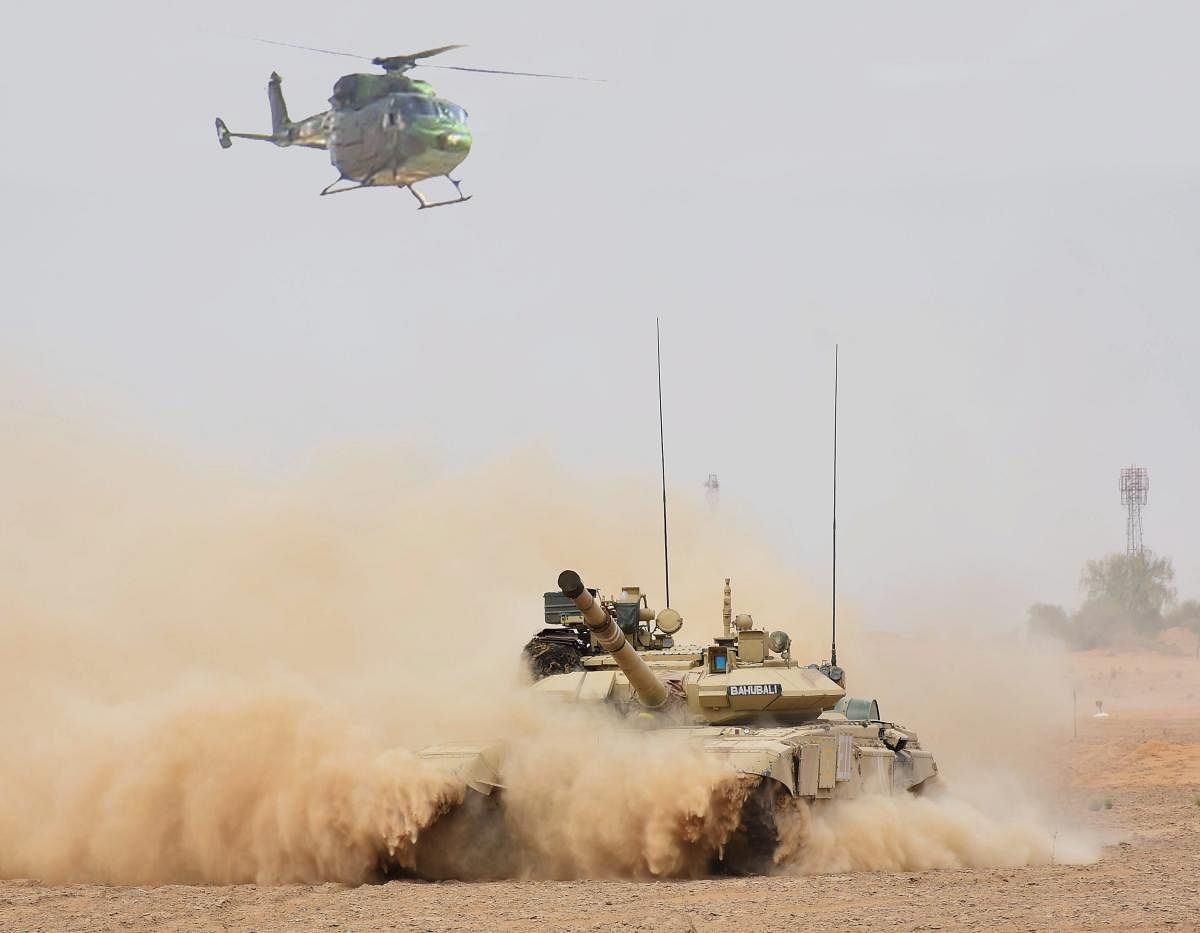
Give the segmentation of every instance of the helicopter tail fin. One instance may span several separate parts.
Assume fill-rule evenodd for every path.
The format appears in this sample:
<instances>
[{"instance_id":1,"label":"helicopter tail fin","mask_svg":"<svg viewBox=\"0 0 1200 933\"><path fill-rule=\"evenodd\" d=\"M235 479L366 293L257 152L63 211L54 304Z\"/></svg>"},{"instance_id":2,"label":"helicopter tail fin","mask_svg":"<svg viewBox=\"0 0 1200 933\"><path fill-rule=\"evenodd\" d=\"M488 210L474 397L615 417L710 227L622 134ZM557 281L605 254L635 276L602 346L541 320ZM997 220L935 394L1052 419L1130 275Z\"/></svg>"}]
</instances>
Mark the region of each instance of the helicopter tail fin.
<instances>
[{"instance_id":1,"label":"helicopter tail fin","mask_svg":"<svg viewBox=\"0 0 1200 933\"><path fill-rule=\"evenodd\" d=\"M268 87L268 95L271 114L272 134L278 135L286 131L291 126L286 105L281 88L282 79L275 71L271 75Z\"/></svg>"}]
</instances>

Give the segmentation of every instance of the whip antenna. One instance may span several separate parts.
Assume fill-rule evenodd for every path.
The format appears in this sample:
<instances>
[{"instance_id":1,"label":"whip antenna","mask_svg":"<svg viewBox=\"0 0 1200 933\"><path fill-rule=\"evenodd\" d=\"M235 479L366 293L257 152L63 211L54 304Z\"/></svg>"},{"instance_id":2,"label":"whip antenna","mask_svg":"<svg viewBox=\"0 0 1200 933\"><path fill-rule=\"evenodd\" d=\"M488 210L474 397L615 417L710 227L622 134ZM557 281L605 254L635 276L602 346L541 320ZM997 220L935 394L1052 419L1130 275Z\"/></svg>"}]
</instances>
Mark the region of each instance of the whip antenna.
<instances>
[{"instance_id":1,"label":"whip antenna","mask_svg":"<svg viewBox=\"0 0 1200 933\"><path fill-rule=\"evenodd\" d=\"M661 332L659 320L656 316L656 343L658 390L658 408L660 427L660 458L662 489L665 595L665 607L670 608L667 508L665 469L665 449L663 425L662 375L661 358Z\"/></svg>"},{"instance_id":2,"label":"whip antenna","mask_svg":"<svg viewBox=\"0 0 1200 933\"><path fill-rule=\"evenodd\" d=\"M833 421L832 494L832 572L831 601L832 609L831 618L832 624L831 665L837 666L836 645L836 602L837 592L836 587L837 575L836 571L837 557L837 432L838 406L838 345L835 345L834 388Z\"/></svg>"}]
</instances>

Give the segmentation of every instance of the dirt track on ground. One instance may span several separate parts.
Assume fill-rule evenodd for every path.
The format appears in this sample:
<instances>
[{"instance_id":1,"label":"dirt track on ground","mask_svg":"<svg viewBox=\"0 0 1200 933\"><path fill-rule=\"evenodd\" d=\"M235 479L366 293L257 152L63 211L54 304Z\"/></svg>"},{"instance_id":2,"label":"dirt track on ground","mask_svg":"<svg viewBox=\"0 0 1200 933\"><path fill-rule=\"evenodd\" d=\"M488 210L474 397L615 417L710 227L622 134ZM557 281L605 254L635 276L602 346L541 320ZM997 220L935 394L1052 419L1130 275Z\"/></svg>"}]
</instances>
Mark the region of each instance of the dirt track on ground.
<instances>
[{"instance_id":1,"label":"dirt track on ground","mask_svg":"<svg viewBox=\"0 0 1200 933\"><path fill-rule=\"evenodd\" d=\"M1107 655L1095 652L1075 657L1079 697L1078 736L1054 763L1062 778L1060 806L1107 841L1099 861L1091 865L887 874L877 873L642 883L624 882L392 883L377 886L187 887L130 888L95 886L47 886L31 880L0 881L0 928L22 930L522 930L531 929L696 931L761 929L1018 930L1200 930L1200 661L1184 655ZM1104 698L1108 718L1093 718L1093 695Z\"/></svg>"}]
</instances>

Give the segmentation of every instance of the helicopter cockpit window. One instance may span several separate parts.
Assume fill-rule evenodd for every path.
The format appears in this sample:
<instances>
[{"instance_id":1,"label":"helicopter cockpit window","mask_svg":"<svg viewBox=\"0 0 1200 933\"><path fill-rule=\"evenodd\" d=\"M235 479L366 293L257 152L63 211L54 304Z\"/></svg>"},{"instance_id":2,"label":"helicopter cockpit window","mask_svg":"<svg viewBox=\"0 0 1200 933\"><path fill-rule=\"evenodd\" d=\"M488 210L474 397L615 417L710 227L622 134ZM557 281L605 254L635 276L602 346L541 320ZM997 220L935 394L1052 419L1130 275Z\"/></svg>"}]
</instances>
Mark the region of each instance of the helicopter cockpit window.
<instances>
[{"instance_id":1,"label":"helicopter cockpit window","mask_svg":"<svg viewBox=\"0 0 1200 933\"><path fill-rule=\"evenodd\" d=\"M400 102L401 112L407 122L418 117L430 117L438 115L437 105L430 98L417 94L401 95Z\"/></svg>"},{"instance_id":2,"label":"helicopter cockpit window","mask_svg":"<svg viewBox=\"0 0 1200 933\"><path fill-rule=\"evenodd\" d=\"M439 101L438 105L441 111L442 116L457 123L464 124L467 122L467 113L465 109L456 104L445 101Z\"/></svg>"}]
</instances>

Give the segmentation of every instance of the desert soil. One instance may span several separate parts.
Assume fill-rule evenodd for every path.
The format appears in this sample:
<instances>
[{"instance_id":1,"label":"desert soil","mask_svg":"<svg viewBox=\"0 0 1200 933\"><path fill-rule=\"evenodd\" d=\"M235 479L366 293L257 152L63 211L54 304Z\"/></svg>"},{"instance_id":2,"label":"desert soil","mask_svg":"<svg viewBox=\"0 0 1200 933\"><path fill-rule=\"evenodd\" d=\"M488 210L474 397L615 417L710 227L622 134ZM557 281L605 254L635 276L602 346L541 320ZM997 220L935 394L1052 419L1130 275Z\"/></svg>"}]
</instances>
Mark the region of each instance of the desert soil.
<instances>
[{"instance_id":1,"label":"desert soil","mask_svg":"<svg viewBox=\"0 0 1200 933\"><path fill-rule=\"evenodd\" d=\"M1092 652L1074 657L1079 693L1078 736L1054 763L1061 776L1061 804L1108 842L1095 865L1054 865L1015 869L874 873L642 883L596 882L427 883L399 881L377 886L165 887L47 886L35 880L0 881L0 928L7 930L526 930L530 929L694 931L725 930L1200 930L1200 660L1185 654L1109 654ZM1103 696L1108 718L1094 718L1093 698Z\"/></svg>"}]
</instances>

